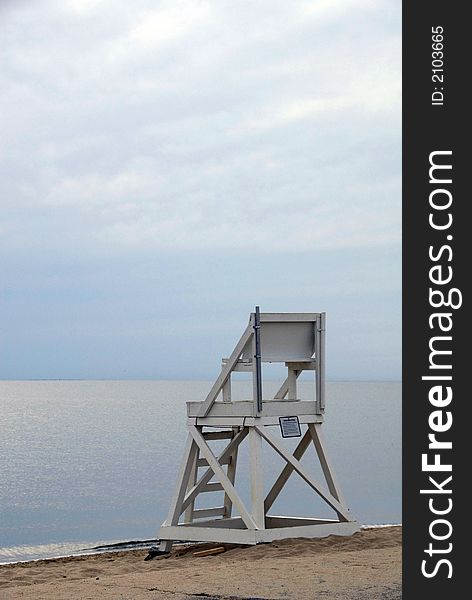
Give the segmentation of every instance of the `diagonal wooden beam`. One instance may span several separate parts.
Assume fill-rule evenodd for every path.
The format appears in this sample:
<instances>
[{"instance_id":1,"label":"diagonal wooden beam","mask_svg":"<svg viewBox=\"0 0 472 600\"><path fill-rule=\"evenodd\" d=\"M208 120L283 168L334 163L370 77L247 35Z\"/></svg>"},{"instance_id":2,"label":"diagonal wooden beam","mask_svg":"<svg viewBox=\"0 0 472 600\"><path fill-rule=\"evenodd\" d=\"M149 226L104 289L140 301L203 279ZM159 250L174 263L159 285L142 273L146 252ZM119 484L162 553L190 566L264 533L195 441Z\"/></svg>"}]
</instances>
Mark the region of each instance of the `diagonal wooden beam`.
<instances>
[{"instance_id":1,"label":"diagonal wooden beam","mask_svg":"<svg viewBox=\"0 0 472 600\"><path fill-rule=\"evenodd\" d=\"M209 467L191 490L189 490L182 504L182 510L185 510L207 484L213 476L213 471L211 467ZM224 460L230 456L248 434L247 428L237 433L219 456L217 460L220 462Z\"/></svg>"},{"instance_id":2,"label":"diagonal wooden beam","mask_svg":"<svg viewBox=\"0 0 472 600\"><path fill-rule=\"evenodd\" d=\"M279 495L285 484L294 470L293 466L291 464L287 463L284 467L279 476L266 496L264 503L265 513L268 512ZM294 451L293 455L297 460L301 459L312 440L312 437L309 431L307 430Z\"/></svg>"},{"instance_id":3,"label":"diagonal wooden beam","mask_svg":"<svg viewBox=\"0 0 472 600\"><path fill-rule=\"evenodd\" d=\"M176 525L180 516L184 510L182 504L196 456L197 450L197 446L191 435L188 435L185 449L175 491L171 503L167 518L163 525Z\"/></svg>"},{"instance_id":4,"label":"diagonal wooden beam","mask_svg":"<svg viewBox=\"0 0 472 600\"><path fill-rule=\"evenodd\" d=\"M187 486L186 493L196 484L198 455L198 447L195 454ZM185 513L184 522L189 523L193 522L193 514L195 509L194 502L193 502L186 508Z\"/></svg>"},{"instance_id":5,"label":"diagonal wooden beam","mask_svg":"<svg viewBox=\"0 0 472 600\"><path fill-rule=\"evenodd\" d=\"M262 437L272 446L287 463L291 464L293 468L318 495L324 499L327 504L348 521L352 520L347 507L341 505L337 499L333 497L330 493L325 491L317 480L307 471L303 465L282 446L277 438L276 438L263 427L257 425L256 428Z\"/></svg>"},{"instance_id":6,"label":"diagonal wooden beam","mask_svg":"<svg viewBox=\"0 0 472 600\"><path fill-rule=\"evenodd\" d=\"M248 529L256 530L259 529L254 520L247 510L243 502L236 491L234 487L203 437L201 435L199 430L194 426L189 426L189 432L200 449L202 456L206 459L214 474L221 484L236 508L240 513L242 518Z\"/></svg>"},{"instance_id":7,"label":"diagonal wooden beam","mask_svg":"<svg viewBox=\"0 0 472 600\"><path fill-rule=\"evenodd\" d=\"M327 454L320 425L309 424L308 426L321 466L329 491L342 505L346 505L345 501L330 464L329 458Z\"/></svg>"},{"instance_id":8,"label":"diagonal wooden beam","mask_svg":"<svg viewBox=\"0 0 472 600\"><path fill-rule=\"evenodd\" d=\"M233 486L235 482L238 453L238 445L232 453L229 458L229 463L227 469L227 475ZM225 494L224 499L225 517L230 518L232 513L232 504L231 500L227 494ZM240 428L234 427L233 430L236 434ZM218 458L221 465L223 459Z\"/></svg>"},{"instance_id":9,"label":"diagonal wooden beam","mask_svg":"<svg viewBox=\"0 0 472 600\"><path fill-rule=\"evenodd\" d=\"M246 344L253 334L253 328L252 324L249 324L240 339L228 360L207 396L200 409L199 416L201 418L207 416L218 395L240 357Z\"/></svg>"},{"instance_id":10,"label":"diagonal wooden beam","mask_svg":"<svg viewBox=\"0 0 472 600\"><path fill-rule=\"evenodd\" d=\"M287 377L284 381L281 386L277 392L274 396L274 400L277 399L284 399L286 396L288 392L289 386L289 378ZM298 378L301 373L301 371L296 371L296 376L297 380Z\"/></svg>"}]
</instances>

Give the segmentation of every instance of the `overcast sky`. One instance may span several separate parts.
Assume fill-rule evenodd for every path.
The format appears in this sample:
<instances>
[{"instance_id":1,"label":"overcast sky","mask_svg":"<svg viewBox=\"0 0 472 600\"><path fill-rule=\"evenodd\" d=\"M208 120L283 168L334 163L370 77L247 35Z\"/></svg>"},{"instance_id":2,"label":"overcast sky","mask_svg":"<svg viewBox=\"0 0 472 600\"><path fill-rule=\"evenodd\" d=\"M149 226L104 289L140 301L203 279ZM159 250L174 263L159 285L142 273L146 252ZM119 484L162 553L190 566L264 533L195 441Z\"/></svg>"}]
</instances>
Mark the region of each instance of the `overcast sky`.
<instances>
[{"instance_id":1,"label":"overcast sky","mask_svg":"<svg viewBox=\"0 0 472 600\"><path fill-rule=\"evenodd\" d=\"M333 379L400 379L400 257L400 139L401 30L400 0L201 0L37 0L0 0L0 167L1 325L0 378L210 378L218 372L220 358L232 350L256 302L266 311L328 311L328 376Z\"/></svg>"}]
</instances>

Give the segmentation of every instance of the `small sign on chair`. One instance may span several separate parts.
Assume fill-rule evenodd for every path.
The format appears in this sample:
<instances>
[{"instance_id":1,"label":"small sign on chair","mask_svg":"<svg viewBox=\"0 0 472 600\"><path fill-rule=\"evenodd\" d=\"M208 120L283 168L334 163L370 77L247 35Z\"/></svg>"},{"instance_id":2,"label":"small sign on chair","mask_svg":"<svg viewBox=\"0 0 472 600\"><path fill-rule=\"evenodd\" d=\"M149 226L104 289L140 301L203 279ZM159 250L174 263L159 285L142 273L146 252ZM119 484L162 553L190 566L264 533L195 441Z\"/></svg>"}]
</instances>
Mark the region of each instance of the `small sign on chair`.
<instances>
[{"instance_id":1,"label":"small sign on chair","mask_svg":"<svg viewBox=\"0 0 472 600\"><path fill-rule=\"evenodd\" d=\"M300 437L301 435L301 430L298 416L291 417L279 417L280 428L281 430L281 434L283 438Z\"/></svg>"}]
</instances>

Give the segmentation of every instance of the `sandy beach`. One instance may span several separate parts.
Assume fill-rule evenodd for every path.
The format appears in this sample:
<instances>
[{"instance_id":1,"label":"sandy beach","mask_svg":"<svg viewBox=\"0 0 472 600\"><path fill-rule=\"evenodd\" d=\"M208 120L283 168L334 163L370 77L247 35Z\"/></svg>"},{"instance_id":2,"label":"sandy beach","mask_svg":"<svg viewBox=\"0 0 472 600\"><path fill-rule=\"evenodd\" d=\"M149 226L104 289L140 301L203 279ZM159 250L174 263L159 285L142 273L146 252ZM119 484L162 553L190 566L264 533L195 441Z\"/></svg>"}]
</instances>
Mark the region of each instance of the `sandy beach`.
<instances>
[{"instance_id":1,"label":"sandy beach","mask_svg":"<svg viewBox=\"0 0 472 600\"><path fill-rule=\"evenodd\" d=\"M193 554L199 550L216 546L216 544L205 544L175 547L170 555L145 562L146 550L102 554L82 557L62 558L0 566L0 599L7 600L20 598L31 600L109 599L118 600L188 600L198 598L209 600L306 600L310 599L395 600L401 598L401 527L366 529L346 538L334 536L323 539L291 539L250 547L226 547L226 552L211 556L198 557Z\"/></svg>"}]
</instances>

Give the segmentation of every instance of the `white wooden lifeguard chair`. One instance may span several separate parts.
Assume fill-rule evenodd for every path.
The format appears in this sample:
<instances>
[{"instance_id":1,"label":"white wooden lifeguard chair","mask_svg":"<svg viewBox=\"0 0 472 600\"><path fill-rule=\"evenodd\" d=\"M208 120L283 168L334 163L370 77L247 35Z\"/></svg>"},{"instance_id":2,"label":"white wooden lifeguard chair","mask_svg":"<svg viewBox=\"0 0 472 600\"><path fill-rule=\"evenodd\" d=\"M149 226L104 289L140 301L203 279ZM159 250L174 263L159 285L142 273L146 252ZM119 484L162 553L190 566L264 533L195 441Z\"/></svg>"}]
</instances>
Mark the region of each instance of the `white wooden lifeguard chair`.
<instances>
[{"instance_id":1,"label":"white wooden lifeguard chair","mask_svg":"<svg viewBox=\"0 0 472 600\"><path fill-rule=\"evenodd\" d=\"M331 534L352 535L360 526L350 513L336 480L326 452L321 430L325 405L325 313L261 313L257 307L250 316L249 323L229 358L223 359L221 372L204 402L187 402L187 427L189 432L176 488L167 518L160 528L158 553L168 553L174 540L245 544L252 545L289 537L324 537ZM335 511L336 519L312 518L271 515L269 511L294 471ZM235 487L238 447L247 437L249 441L249 458L251 497L250 506L246 506ZM273 399L262 399L262 362L285 363L289 373ZM286 463L268 492L264 493L262 454L263 439ZM233 401L231 395L231 374L238 371L252 372L253 388L252 400ZM297 394L297 378L303 370L315 371L314 400L300 401ZM327 485L322 485L299 460L312 442ZM223 494L222 505L210 508L194 508L197 495L205 492L219 492ZM301 437L292 455L280 437ZM227 446L216 455L209 443L214 440L227 440Z\"/></svg>"}]
</instances>

